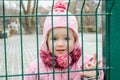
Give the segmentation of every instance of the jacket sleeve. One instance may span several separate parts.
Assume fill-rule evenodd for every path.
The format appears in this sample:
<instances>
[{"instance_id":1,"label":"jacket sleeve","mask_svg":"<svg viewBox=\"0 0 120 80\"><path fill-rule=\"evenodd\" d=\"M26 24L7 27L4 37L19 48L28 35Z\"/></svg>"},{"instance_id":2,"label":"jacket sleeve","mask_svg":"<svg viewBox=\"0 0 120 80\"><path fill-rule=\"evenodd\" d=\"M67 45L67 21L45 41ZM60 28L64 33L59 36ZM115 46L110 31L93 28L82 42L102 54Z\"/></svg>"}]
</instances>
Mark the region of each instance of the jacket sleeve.
<instances>
[{"instance_id":1,"label":"jacket sleeve","mask_svg":"<svg viewBox=\"0 0 120 80\"><path fill-rule=\"evenodd\" d=\"M24 77L24 80L38 80L38 74L37 76L38 70L38 66L37 61L33 61L30 65L30 67L28 68ZM42 63L40 59L39 63L40 62L39 66L40 64L39 68L40 66L40 73L48 72L47 71L46 67L43 62ZM47 74L44 74L40 75L40 80L48 80L48 75Z\"/></svg>"}]
</instances>

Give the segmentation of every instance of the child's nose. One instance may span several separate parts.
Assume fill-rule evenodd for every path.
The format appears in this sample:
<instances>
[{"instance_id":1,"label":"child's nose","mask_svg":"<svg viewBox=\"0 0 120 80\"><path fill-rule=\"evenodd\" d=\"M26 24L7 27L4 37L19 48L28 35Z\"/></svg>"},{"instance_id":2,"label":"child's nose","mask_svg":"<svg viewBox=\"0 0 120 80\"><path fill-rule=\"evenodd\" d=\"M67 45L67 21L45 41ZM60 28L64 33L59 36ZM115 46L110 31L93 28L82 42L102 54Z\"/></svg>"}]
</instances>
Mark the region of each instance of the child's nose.
<instances>
[{"instance_id":1,"label":"child's nose","mask_svg":"<svg viewBox=\"0 0 120 80\"><path fill-rule=\"evenodd\" d=\"M61 39L59 42L58 40L58 45L59 47L63 47L64 45L64 43Z\"/></svg>"}]
</instances>

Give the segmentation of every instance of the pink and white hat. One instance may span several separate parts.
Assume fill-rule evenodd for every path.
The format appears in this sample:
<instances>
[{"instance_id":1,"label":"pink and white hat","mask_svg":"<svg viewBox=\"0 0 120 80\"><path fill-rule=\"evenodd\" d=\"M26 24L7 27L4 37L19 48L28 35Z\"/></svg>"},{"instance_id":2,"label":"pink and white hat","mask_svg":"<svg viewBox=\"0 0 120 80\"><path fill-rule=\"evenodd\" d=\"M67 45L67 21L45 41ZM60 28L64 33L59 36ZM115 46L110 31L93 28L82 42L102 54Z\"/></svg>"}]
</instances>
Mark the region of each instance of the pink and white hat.
<instances>
[{"instance_id":1,"label":"pink and white hat","mask_svg":"<svg viewBox=\"0 0 120 80\"><path fill-rule=\"evenodd\" d=\"M41 48L43 50L47 50L47 47L46 42L47 36L50 30L52 30L52 25L54 29L55 28L62 27L67 29L67 24L68 26L68 28L72 30L75 36L76 40L75 46L76 48L80 47L79 43L78 34L78 24L76 19L75 16L69 15L72 13L68 12L67 11L67 7L66 3L61 0L58 0L55 4L53 10L53 14L50 13L52 12L49 12L49 15L54 15L52 16L54 17L50 16L47 16L44 23L43 34L44 39L42 43ZM68 20L67 18L66 14L67 16L68 14ZM53 22L53 26L52 24Z\"/></svg>"}]
</instances>

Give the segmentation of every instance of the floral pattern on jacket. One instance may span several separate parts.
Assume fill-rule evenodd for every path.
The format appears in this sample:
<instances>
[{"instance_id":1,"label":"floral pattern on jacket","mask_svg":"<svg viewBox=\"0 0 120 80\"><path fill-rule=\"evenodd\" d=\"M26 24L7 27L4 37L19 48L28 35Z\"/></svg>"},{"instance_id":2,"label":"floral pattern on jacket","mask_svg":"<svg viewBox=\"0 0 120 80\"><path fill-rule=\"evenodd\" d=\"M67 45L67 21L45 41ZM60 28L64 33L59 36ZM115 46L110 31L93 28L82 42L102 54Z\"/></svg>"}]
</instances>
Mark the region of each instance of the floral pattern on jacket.
<instances>
[{"instance_id":1,"label":"floral pattern on jacket","mask_svg":"<svg viewBox=\"0 0 120 80\"><path fill-rule=\"evenodd\" d=\"M51 74L53 71L53 69L52 68L47 66L43 63L41 59L40 59L39 63L40 62L39 66L40 65L39 69L40 71L38 72L43 73L47 73L48 71L49 74L40 74L39 79L40 77L40 80L54 80L53 78L53 74ZM38 73L37 61L33 61L30 65L30 66L27 71L26 74L36 74L34 75L28 75L24 76L24 80L39 80L38 78L37 72ZM67 70L69 69L62 69L64 70L58 69L55 68L55 70L54 68L55 72L63 72L61 73L55 73L54 76L55 80L64 80L68 80L68 75ZM82 57L80 57L80 59L75 63L71 66L70 65L70 69L71 71L76 70L81 70L82 64ZM80 78L82 78L79 72L70 72L70 80L83 80ZM102 70L100 70L99 73L99 79L97 80L103 80L104 74ZM85 56L84 59L84 64L88 62L92 57L90 56ZM88 80L88 78L84 78L84 80ZM92 79L95 80L97 79Z\"/></svg>"}]
</instances>

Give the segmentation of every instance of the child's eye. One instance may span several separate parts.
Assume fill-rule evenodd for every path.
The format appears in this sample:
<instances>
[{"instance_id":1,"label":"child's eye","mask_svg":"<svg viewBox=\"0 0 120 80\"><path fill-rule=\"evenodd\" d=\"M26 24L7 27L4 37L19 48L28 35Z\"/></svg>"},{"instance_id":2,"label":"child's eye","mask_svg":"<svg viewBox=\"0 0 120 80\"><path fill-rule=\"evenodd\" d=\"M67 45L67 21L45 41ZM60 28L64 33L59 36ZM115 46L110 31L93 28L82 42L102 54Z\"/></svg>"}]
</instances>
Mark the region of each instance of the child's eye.
<instances>
[{"instance_id":1,"label":"child's eye","mask_svg":"<svg viewBox=\"0 0 120 80\"><path fill-rule=\"evenodd\" d=\"M66 37L65 40L70 40L70 38L68 37Z\"/></svg>"},{"instance_id":2,"label":"child's eye","mask_svg":"<svg viewBox=\"0 0 120 80\"><path fill-rule=\"evenodd\" d=\"M54 37L50 40L56 40L58 39Z\"/></svg>"}]
</instances>

